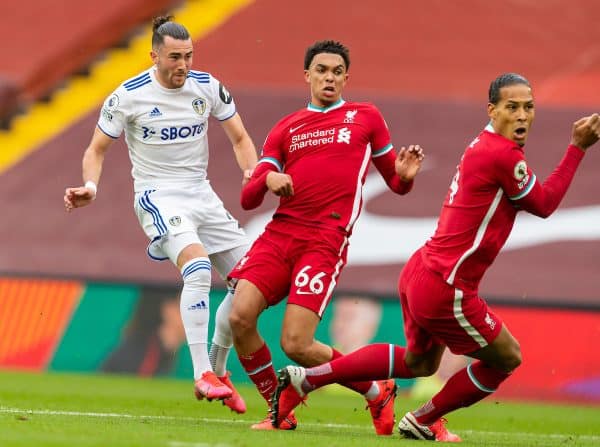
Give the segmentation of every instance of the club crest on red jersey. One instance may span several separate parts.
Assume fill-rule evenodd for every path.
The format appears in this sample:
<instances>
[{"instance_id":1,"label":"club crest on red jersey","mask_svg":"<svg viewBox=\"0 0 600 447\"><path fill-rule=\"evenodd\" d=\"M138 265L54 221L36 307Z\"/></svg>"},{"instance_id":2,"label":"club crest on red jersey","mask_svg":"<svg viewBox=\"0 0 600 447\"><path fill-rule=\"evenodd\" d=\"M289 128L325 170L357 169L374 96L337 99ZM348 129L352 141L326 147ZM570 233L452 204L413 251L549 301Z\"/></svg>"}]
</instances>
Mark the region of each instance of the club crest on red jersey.
<instances>
[{"instance_id":1,"label":"club crest on red jersey","mask_svg":"<svg viewBox=\"0 0 600 447\"><path fill-rule=\"evenodd\" d=\"M355 110L351 111L347 111L344 119L344 123L353 123L358 110Z\"/></svg>"}]
</instances>

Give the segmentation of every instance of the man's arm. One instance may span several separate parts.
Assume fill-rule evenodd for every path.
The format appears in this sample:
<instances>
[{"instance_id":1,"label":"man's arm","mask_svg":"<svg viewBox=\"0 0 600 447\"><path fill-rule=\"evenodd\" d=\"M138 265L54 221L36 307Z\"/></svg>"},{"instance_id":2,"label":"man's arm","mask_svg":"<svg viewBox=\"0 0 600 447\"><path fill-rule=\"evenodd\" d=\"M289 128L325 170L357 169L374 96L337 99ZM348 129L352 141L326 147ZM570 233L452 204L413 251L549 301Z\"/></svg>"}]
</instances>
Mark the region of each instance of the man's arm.
<instances>
[{"instance_id":1,"label":"man's arm","mask_svg":"<svg viewBox=\"0 0 600 447\"><path fill-rule=\"evenodd\" d=\"M258 163L257 169L255 169L249 182L242 187L241 200L242 209L249 210L259 207L262 202L267 191L269 190L278 196L288 197L294 194L292 177L287 174L278 171L276 166L268 162Z\"/></svg>"},{"instance_id":2,"label":"man's arm","mask_svg":"<svg viewBox=\"0 0 600 447\"><path fill-rule=\"evenodd\" d=\"M378 157L373 158L373 162L375 166L381 174L389 188L397 194L406 194L412 189L413 181L420 169L424 156L422 148L418 145L410 145L408 148L402 147L396 156L392 150Z\"/></svg>"},{"instance_id":3,"label":"man's arm","mask_svg":"<svg viewBox=\"0 0 600 447\"><path fill-rule=\"evenodd\" d=\"M600 117L597 113L589 117L585 117L574 123L573 128L571 142L563 158L559 164L543 184L536 182L530 192L515 202L520 208L542 218L548 217L556 210L565 194L587 149L598 141L600 137Z\"/></svg>"},{"instance_id":4,"label":"man's arm","mask_svg":"<svg viewBox=\"0 0 600 447\"><path fill-rule=\"evenodd\" d=\"M103 162L106 152L115 139L108 136L96 127L91 141L84 153L82 164L82 174L84 186L66 188L64 198L65 207L67 211L87 205L95 199L97 186L101 175Z\"/></svg>"},{"instance_id":5,"label":"man's arm","mask_svg":"<svg viewBox=\"0 0 600 447\"><path fill-rule=\"evenodd\" d=\"M238 165L243 172L243 185L248 182L257 163L257 156L256 149L252 141L243 124L241 117L237 113L230 118L221 122L223 128L232 145Z\"/></svg>"}]
</instances>

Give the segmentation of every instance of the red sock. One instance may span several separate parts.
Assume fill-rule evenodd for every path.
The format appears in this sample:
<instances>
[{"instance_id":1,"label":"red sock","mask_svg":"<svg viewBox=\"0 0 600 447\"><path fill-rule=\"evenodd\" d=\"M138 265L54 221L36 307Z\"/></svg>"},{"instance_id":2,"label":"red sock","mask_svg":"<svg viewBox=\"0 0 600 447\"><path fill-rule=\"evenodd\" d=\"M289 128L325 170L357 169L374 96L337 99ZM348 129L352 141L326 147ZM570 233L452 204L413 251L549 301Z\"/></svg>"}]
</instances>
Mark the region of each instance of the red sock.
<instances>
[{"instance_id":1,"label":"red sock","mask_svg":"<svg viewBox=\"0 0 600 447\"><path fill-rule=\"evenodd\" d=\"M259 350L247 356L238 356L241 364L256 387L269 406L270 406L270 400L277 386L277 380L274 369L272 365L272 359L270 351L265 342Z\"/></svg>"},{"instance_id":2,"label":"red sock","mask_svg":"<svg viewBox=\"0 0 600 447\"><path fill-rule=\"evenodd\" d=\"M479 401L494 392L497 388L510 374L505 372L494 369L478 361L462 369L453 375L439 392L427 403L413 413L419 423L426 425L430 425L438 419L448 413L458 408L467 407Z\"/></svg>"},{"instance_id":3,"label":"red sock","mask_svg":"<svg viewBox=\"0 0 600 447\"><path fill-rule=\"evenodd\" d=\"M405 348L389 344L370 344L347 355L338 358L328 363L306 370L307 375L306 380L315 389L331 383L345 383L354 381L375 380L387 379L391 377L400 378L410 378L415 376L406 366L404 359Z\"/></svg>"},{"instance_id":4,"label":"red sock","mask_svg":"<svg viewBox=\"0 0 600 447\"><path fill-rule=\"evenodd\" d=\"M347 382L340 383L340 385L355 391L363 395L368 392L372 385L372 380L369 381ZM331 361L335 360L344 356L342 353L333 348L332 347L333 355Z\"/></svg>"}]
</instances>

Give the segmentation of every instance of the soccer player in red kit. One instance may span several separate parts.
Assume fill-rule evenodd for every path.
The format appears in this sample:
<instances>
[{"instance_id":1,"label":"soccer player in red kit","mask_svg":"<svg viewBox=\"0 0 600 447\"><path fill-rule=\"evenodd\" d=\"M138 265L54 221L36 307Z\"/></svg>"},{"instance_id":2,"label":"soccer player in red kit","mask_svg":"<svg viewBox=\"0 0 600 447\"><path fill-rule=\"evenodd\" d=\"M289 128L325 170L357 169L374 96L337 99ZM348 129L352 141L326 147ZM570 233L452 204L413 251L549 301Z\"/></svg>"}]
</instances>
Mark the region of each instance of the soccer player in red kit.
<instances>
[{"instance_id":1,"label":"soccer player in red kit","mask_svg":"<svg viewBox=\"0 0 600 447\"><path fill-rule=\"evenodd\" d=\"M230 316L236 350L242 365L268 404L277 384L269 349L257 330L257 320L262 311L288 297L282 329L281 346L288 357L302 365L314 366L341 356L339 352L315 340L315 331L328 304L340 273L346 262L349 238L362 206L362 187L371 161L394 192L404 195L410 191L423 159L422 149L417 145L395 151L385 121L373 104L343 101L341 94L348 77L349 57L347 48L338 42L322 40L307 49L304 65L306 82L310 85L311 99L307 107L284 118L271 130L265 141L261 157L249 183L242 189L242 206L249 210L260 205L268 190L281 198L272 220L230 274L237 283ZM396 387L394 379L380 381L346 382L342 384L364 395L370 409L376 433L388 435L393 432L394 420L393 410ZM294 413L284 415L278 429L293 429L296 425ZM268 416L263 422L253 425L254 429L274 429Z\"/></svg>"},{"instance_id":2,"label":"soccer player in red kit","mask_svg":"<svg viewBox=\"0 0 600 447\"><path fill-rule=\"evenodd\" d=\"M422 407L405 415L398 424L402 436L418 439L457 442L461 439L446 429L444 415L458 408L472 405L492 393L521 363L520 345L501 320L478 294L479 282L510 234L517 212L522 210L546 218L558 207L588 147L597 142L600 136L600 118L597 113L574 122L570 144L561 161L543 184L527 164L523 148L534 117L534 102L529 82L519 74L506 73L492 81L489 91L488 115L490 122L465 150L444 202L436 232L408 261L401 273L399 287L407 344L406 348L389 344L372 344L331 362L309 369L291 366L278 371L279 384L273 400L273 416L275 425L303 400L308 392L333 382L390 378L407 378L431 375L437 370L445 345L454 353L467 355L477 360L451 377L441 391Z\"/></svg>"}]
</instances>

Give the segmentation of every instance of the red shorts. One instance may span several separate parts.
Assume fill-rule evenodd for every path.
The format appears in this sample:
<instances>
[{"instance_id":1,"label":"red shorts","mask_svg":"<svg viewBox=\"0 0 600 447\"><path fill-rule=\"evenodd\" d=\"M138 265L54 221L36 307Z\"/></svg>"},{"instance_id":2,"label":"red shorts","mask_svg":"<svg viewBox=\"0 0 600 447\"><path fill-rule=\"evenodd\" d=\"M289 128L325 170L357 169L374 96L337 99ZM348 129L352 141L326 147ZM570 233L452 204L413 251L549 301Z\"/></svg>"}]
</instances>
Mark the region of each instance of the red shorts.
<instances>
[{"instance_id":1,"label":"red shorts","mask_svg":"<svg viewBox=\"0 0 600 447\"><path fill-rule=\"evenodd\" d=\"M346 262L348 242L347 236L339 231L294 224L283 221L272 221L256 240L246 255L238 263L228 276L234 279L245 279L252 283L261 291L269 305L275 305L288 296L287 302L312 310L321 318L328 304L340 273Z\"/></svg>"},{"instance_id":2,"label":"red shorts","mask_svg":"<svg viewBox=\"0 0 600 447\"><path fill-rule=\"evenodd\" d=\"M401 272L399 283L399 291L405 326L405 332L408 350L416 354L421 354L429 350L435 344L445 344L454 354L469 354L490 344L499 334L503 323L488 307L486 302L474 291L464 291L447 284L442 277L426 268L419 249L409 260Z\"/></svg>"}]
</instances>

